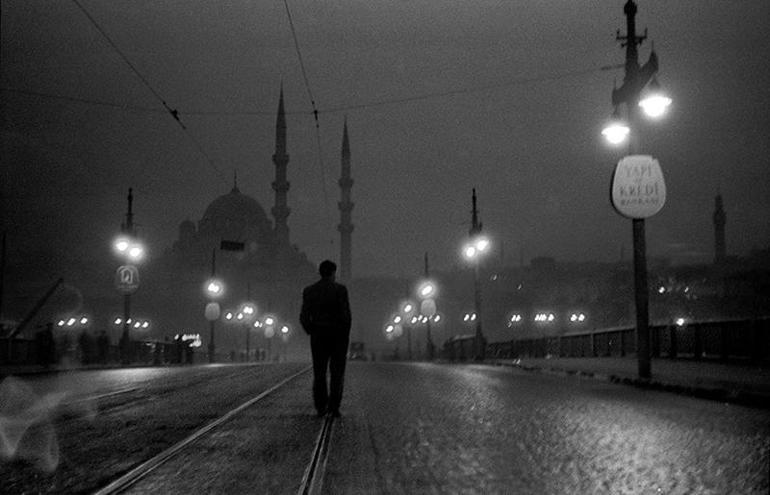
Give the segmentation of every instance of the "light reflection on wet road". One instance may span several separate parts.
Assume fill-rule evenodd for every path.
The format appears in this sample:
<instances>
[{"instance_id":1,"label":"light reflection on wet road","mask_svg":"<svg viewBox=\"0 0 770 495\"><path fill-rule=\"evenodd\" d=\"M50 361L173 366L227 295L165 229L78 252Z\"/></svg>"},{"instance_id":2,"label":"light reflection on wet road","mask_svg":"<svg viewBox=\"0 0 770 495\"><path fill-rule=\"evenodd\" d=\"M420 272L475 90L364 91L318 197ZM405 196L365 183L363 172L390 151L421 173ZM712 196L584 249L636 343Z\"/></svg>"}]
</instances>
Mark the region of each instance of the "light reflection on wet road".
<instances>
[{"instance_id":1,"label":"light reflection on wet road","mask_svg":"<svg viewBox=\"0 0 770 495\"><path fill-rule=\"evenodd\" d=\"M325 492L332 493L348 485L351 477L366 478L362 473L346 475L343 465L353 472L370 470L384 493L444 492L497 493L767 493L770 438L770 416L767 412L591 380L529 373L513 369L471 365L443 366L424 364L350 364L345 403L347 413L337 427ZM372 457L349 455L350 450L361 452L362 444L370 446Z\"/></svg>"}]
</instances>

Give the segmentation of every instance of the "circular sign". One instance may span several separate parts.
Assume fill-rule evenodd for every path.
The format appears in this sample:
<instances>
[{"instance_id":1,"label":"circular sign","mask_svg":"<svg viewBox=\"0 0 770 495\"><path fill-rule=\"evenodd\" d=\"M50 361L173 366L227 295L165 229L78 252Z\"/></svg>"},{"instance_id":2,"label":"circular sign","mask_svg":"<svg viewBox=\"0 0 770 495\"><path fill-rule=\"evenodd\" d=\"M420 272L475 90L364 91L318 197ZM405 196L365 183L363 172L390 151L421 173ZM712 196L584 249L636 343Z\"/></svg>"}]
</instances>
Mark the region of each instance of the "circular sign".
<instances>
[{"instance_id":1,"label":"circular sign","mask_svg":"<svg viewBox=\"0 0 770 495\"><path fill-rule=\"evenodd\" d=\"M138 267L131 265L124 265L117 268L115 279L115 287L120 293L128 295L133 293L139 288L139 280Z\"/></svg>"},{"instance_id":2,"label":"circular sign","mask_svg":"<svg viewBox=\"0 0 770 495\"><path fill-rule=\"evenodd\" d=\"M211 302L206 305L204 313L205 317L208 321L215 321L219 319L220 315L220 305L216 302Z\"/></svg>"},{"instance_id":3,"label":"circular sign","mask_svg":"<svg viewBox=\"0 0 770 495\"><path fill-rule=\"evenodd\" d=\"M623 216L634 219L641 219L653 216L661 210L666 200L666 188L661 167L658 161L649 155L633 155L625 157L619 161L613 174L611 190L611 201L617 212Z\"/></svg>"},{"instance_id":4,"label":"circular sign","mask_svg":"<svg viewBox=\"0 0 770 495\"><path fill-rule=\"evenodd\" d=\"M430 298L422 301L421 306L421 313L427 317L431 317L435 315L437 310L435 300Z\"/></svg>"}]
</instances>

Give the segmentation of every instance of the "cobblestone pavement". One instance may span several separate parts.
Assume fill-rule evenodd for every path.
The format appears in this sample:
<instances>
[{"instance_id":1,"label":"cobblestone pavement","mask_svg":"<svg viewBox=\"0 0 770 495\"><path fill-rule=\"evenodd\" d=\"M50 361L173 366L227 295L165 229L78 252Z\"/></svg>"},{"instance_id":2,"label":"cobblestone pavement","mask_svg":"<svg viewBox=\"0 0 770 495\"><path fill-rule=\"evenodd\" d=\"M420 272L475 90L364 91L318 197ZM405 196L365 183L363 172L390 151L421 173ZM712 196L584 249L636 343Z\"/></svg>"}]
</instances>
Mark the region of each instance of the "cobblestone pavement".
<instances>
[{"instance_id":1,"label":"cobblestone pavement","mask_svg":"<svg viewBox=\"0 0 770 495\"><path fill-rule=\"evenodd\" d=\"M350 363L342 419L336 424L324 488L325 493L521 493L544 494L579 493L766 493L768 489L768 463L770 459L770 419L764 411L575 377L535 374L504 367L391 363Z\"/></svg>"}]
</instances>

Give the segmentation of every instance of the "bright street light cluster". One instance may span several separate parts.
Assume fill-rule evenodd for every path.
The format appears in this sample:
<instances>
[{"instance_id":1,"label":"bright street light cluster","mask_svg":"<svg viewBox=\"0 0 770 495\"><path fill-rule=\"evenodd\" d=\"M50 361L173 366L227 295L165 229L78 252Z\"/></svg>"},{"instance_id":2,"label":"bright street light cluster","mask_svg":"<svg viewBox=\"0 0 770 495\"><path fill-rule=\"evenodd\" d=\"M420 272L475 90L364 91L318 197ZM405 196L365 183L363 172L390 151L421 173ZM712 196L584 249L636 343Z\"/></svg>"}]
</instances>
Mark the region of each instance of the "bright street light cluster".
<instances>
[{"instance_id":1,"label":"bright street light cluster","mask_svg":"<svg viewBox=\"0 0 770 495\"><path fill-rule=\"evenodd\" d=\"M135 320L131 318L128 318L127 323L130 328L139 329L148 329L150 326L150 320ZM124 322L123 318L117 317L113 323L117 326L121 326Z\"/></svg>"},{"instance_id":2,"label":"bright street light cluster","mask_svg":"<svg viewBox=\"0 0 770 495\"><path fill-rule=\"evenodd\" d=\"M466 322L472 322L476 320L477 318L477 316L475 312L471 313L465 313L463 317L463 321Z\"/></svg>"},{"instance_id":3,"label":"bright street light cluster","mask_svg":"<svg viewBox=\"0 0 770 495\"><path fill-rule=\"evenodd\" d=\"M66 319L60 319L57 323L57 327L73 327L77 325L80 326L86 326L90 320L85 315L80 317L70 317Z\"/></svg>"},{"instance_id":4,"label":"bright street light cluster","mask_svg":"<svg viewBox=\"0 0 770 495\"><path fill-rule=\"evenodd\" d=\"M224 284L220 281L216 279L210 279L206 284L206 292L209 297L214 298L219 297L223 294L224 290Z\"/></svg>"},{"instance_id":5,"label":"bright street light cluster","mask_svg":"<svg viewBox=\"0 0 770 495\"><path fill-rule=\"evenodd\" d=\"M534 320L536 322L551 322L555 321L555 315L552 313L539 313L535 315Z\"/></svg>"},{"instance_id":6,"label":"bright street light cluster","mask_svg":"<svg viewBox=\"0 0 770 495\"><path fill-rule=\"evenodd\" d=\"M118 237L113 244L113 247L117 254L123 256L132 262L140 262L144 257L145 253L145 249L142 243L135 239L124 235Z\"/></svg>"},{"instance_id":7,"label":"bright street light cluster","mask_svg":"<svg viewBox=\"0 0 770 495\"><path fill-rule=\"evenodd\" d=\"M671 98L665 95L662 90L657 78L653 77L649 84L646 92L643 98L638 102L638 106L641 107L645 115L653 119L661 118L667 111L672 102ZM631 129L629 123L621 117L617 107L616 107L611 118L602 131L602 134L611 145L619 145L624 143L630 134Z\"/></svg>"},{"instance_id":8,"label":"bright street light cluster","mask_svg":"<svg viewBox=\"0 0 770 495\"><path fill-rule=\"evenodd\" d=\"M570 321L573 322L584 322L586 319L586 315L583 313L574 313L570 315Z\"/></svg>"},{"instance_id":9,"label":"bright street light cluster","mask_svg":"<svg viewBox=\"0 0 770 495\"><path fill-rule=\"evenodd\" d=\"M488 238L482 235L478 235L472 239L463 248L463 254L466 259L470 261L474 261L487 252L490 246L490 242Z\"/></svg>"}]
</instances>

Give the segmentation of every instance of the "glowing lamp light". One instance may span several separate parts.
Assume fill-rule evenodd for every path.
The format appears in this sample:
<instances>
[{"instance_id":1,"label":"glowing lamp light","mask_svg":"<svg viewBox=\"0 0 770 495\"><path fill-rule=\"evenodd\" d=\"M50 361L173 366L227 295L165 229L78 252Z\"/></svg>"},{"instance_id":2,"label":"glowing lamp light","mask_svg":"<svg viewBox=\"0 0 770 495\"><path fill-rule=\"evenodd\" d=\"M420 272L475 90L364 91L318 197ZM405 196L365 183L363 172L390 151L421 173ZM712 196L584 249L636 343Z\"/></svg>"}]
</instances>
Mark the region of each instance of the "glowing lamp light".
<instances>
[{"instance_id":1,"label":"glowing lamp light","mask_svg":"<svg viewBox=\"0 0 770 495\"><path fill-rule=\"evenodd\" d=\"M59 320L57 324L57 326L61 327L65 325L66 322L63 320Z\"/></svg>"},{"instance_id":2,"label":"glowing lamp light","mask_svg":"<svg viewBox=\"0 0 770 495\"><path fill-rule=\"evenodd\" d=\"M425 282L419 289L419 296L424 299L433 297L436 291L435 285L431 282Z\"/></svg>"},{"instance_id":3,"label":"glowing lamp light","mask_svg":"<svg viewBox=\"0 0 770 495\"><path fill-rule=\"evenodd\" d=\"M439 322L441 321L441 315L437 314L433 317L434 322L438 323Z\"/></svg>"},{"instance_id":4,"label":"glowing lamp light","mask_svg":"<svg viewBox=\"0 0 770 495\"><path fill-rule=\"evenodd\" d=\"M610 119L610 120L601 132L602 134L609 143L614 146L619 145L625 142L630 132L630 128L627 122L626 122L621 118L617 107L616 106Z\"/></svg>"},{"instance_id":5,"label":"glowing lamp light","mask_svg":"<svg viewBox=\"0 0 770 495\"><path fill-rule=\"evenodd\" d=\"M659 118L663 116L672 102L671 98L661 95L652 95L640 101L639 105L648 116L654 118Z\"/></svg>"},{"instance_id":6,"label":"glowing lamp light","mask_svg":"<svg viewBox=\"0 0 770 495\"><path fill-rule=\"evenodd\" d=\"M483 253L484 252L489 248L490 242L487 238L483 237L480 237L476 242L476 248L479 252Z\"/></svg>"},{"instance_id":7,"label":"glowing lamp light","mask_svg":"<svg viewBox=\"0 0 770 495\"><path fill-rule=\"evenodd\" d=\"M676 325L680 327L684 326L686 322L686 319L681 317L675 320Z\"/></svg>"},{"instance_id":8,"label":"glowing lamp light","mask_svg":"<svg viewBox=\"0 0 770 495\"><path fill-rule=\"evenodd\" d=\"M236 315L236 319L240 321L244 319L244 314L241 312L240 312Z\"/></svg>"},{"instance_id":9,"label":"glowing lamp light","mask_svg":"<svg viewBox=\"0 0 770 495\"><path fill-rule=\"evenodd\" d=\"M129 247L127 253L129 258L133 261L140 261L144 256L144 248L140 245L134 245Z\"/></svg>"},{"instance_id":10,"label":"glowing lamp light","mask_svg":"<svg viewBox=\"0 0 770 495\"><path fill-rule=\"evenodd\" d=\"M115 319L114 322L115 325L120 325L122 323L122 319L118 317L118 318Z\"/></svg>"},{"instance_id":11,"label":"glowing lamp light","mask_svg":"<svg viewBox=\"0 0 770 495\"><path fill-rule=\"evenodd\" d=\"M648 92L646 96L640 100L638 104L647 116L653 118L660 118L666 113L673 100L664 94L657 78L653 77L648 86Z\"/></svg>"},{"instance_id":12,"label":"glowing lamp light","mask_svg":"<svg viewBox=\"0 0 770 495\"><path fill-rule=\"evenodd\" d=\"M77 320L73 317L74 318L69 318L66 323L68 327L69 326L73 326L76 322Z\"/></svg>"},{"instance_id":13,"label":"glowing lamp light","mask_svg":"<svg viewBox=\"0 0 770 495\"><path fill-rule=\"evenodd\" d=\"M402 319L403 318L399 315L397 315L393 318L393 322L396 324L401 323Z\"/></svg>"},{"instance_id":14,"label":"glowing lamp light","mask_svg":"<svg viewBox=\"0 0 770 495\"><path fill-rule=\"evenodd\" d=\"M224 291L224 287L223 283L216 279L212 279L207 282L206 287L206 293L212 298L221 296Z\"/></svg>"},{"instance_id":15,"label":"glowing lamp light","mask_svg":"<svg viewBox=\"0 0 770 495\"><path fill-rule=\"evenodd\" d=\"M477 253L477 248L474 246L466 246L464 250L464 255L466 259L474 259Z\"/></svg>"},{"instance_id":16,"label":"glowing lamp light","mask_svg":"<svg viewBox=\"0 0 770 495\"><path fill-rule=\"evenodd\" d=\"M125 253L129 248L131 244L128 238L120 237L115 240L114 245L115 250L119 253Z\"/></svg>"},{"instance_id":17,"label":"glowing lamp light","mask_svg":"<svg viewBox=\"0 0 770 495\"><path fill-rule=\"evenodd\" d=\"M143 329L147 329L149 327L149 323L150 322L147 321L143 322L141 326Z\"/></svg>"},{"instance_id":18,"label":"glowing lamp light","mask_svg":"<svg viewBox=\"0 0 770 495\"><path fill-rule=\"evenodd\" d=\"M388 334L393 333L395 329L394 325L390 324L385 327L385 332Z\"/></svg>"},{"instance_id":19,"label":"glowing lamp light","mask_svg":"<svg viewBox=\"0 0 770 495\"><path fill-rule=\"evenodd\" d=\"M630 128L623 121L612 121L602 130L602 134L611 145L619 145L625 142L630 132Z\"/></svg>"},{"instance_id":20,"label":"glowing lamp light","mask_svg":"<svg viewBox=\"0 0 770 495\"><path fill-rule=\"evenodd\" d=\"M229 321L230 320L232 320L234 316L232 312L227 312L225 315L225 319Z\"/></svg>"},{"instance_id":21,"label":"glowing lamp light","mask_svg":"<svg viewBox=\"0 0 770 495\"><path fill-rule=\"evenodd\" d=\"M402 308L403 313L408 315L409 314L414 310L414 306L410 303L408 302L403 305L403 310Z\"/></svg>"},{"instance_id":22,"label":"glowing lamp light","mask_svg":"<svg viewBox=\"0 0 770 495\"><path fill-rule=\"evenodd\" d=\"M82 317L80 320L80 324L82 325L86 325L88 322L88 318L86 317Z\"/></svg>"},{"instance_id":23,"label":"glowing lamp light","mask_svg":"<svg viewBox=\"0 0 770 495\"><path fill-rule=\"evenodd\" d=\"M285 335L289 333L290 330L288 326L284 325L281 329L281 333Z\"/></svg>"}]
</instances>

